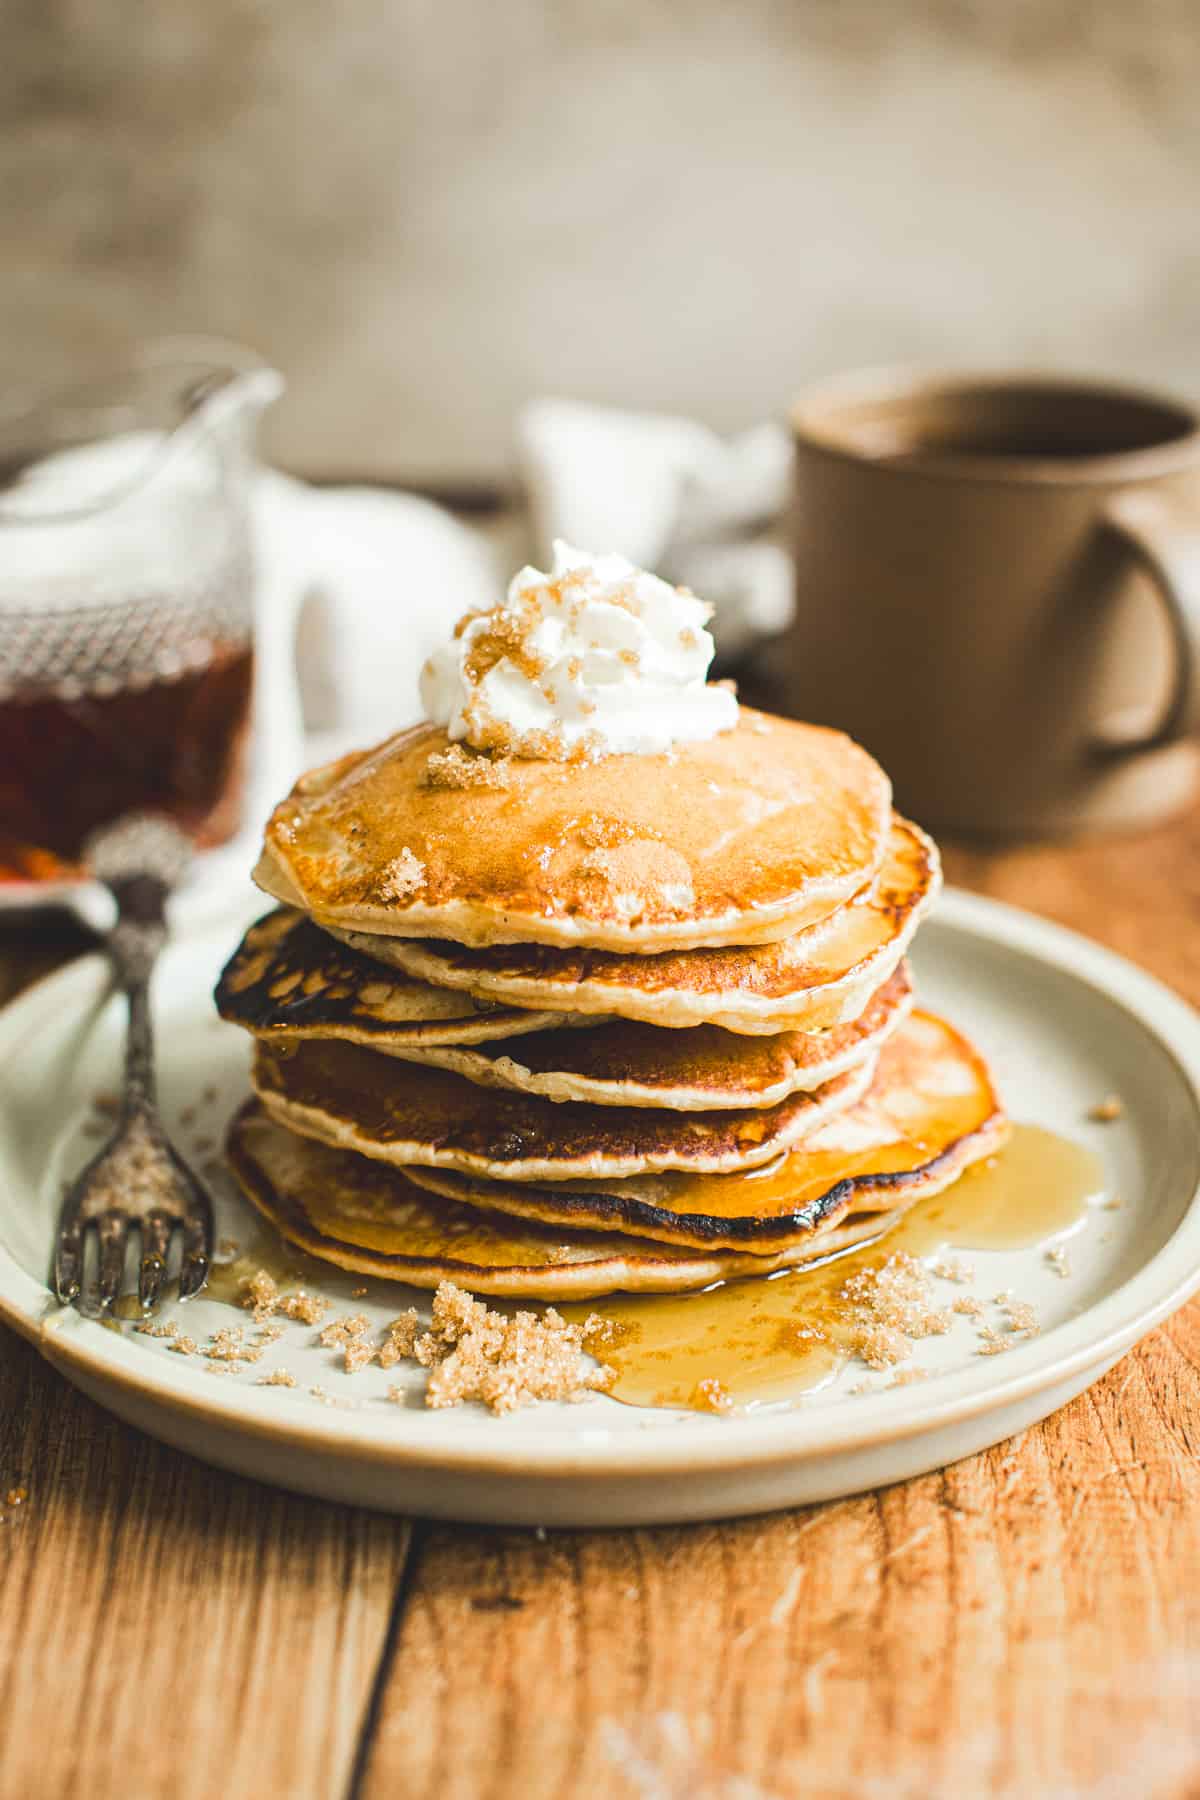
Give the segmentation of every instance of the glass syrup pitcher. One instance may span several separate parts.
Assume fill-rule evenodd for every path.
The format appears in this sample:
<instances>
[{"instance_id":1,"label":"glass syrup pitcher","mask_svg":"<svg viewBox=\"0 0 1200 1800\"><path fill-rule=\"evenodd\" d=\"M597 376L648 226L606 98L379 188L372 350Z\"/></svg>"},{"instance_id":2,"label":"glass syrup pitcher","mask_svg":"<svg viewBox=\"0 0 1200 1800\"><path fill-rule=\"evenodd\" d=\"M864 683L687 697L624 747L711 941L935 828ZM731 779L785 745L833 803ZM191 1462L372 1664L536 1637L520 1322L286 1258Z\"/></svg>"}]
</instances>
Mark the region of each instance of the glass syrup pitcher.
<instances>
[{"instance_id":1,"label":"glass syrup pitcher","mask_svg":"<svg viewBox=\"0 0 1200 1800\"><path fill-rule=\"evenodd\" d=\"M254 576L249 519L254 439L259 414L282 392L282 377L247 353L212 340L172 340L147 348L128 368L63 392L0 401L0 886L76 876L82 845L92 829L128 812L150 810L169 815L203 848L226 842L238 828L243 803L254 664Z\"/></svg>"}]
</instances>

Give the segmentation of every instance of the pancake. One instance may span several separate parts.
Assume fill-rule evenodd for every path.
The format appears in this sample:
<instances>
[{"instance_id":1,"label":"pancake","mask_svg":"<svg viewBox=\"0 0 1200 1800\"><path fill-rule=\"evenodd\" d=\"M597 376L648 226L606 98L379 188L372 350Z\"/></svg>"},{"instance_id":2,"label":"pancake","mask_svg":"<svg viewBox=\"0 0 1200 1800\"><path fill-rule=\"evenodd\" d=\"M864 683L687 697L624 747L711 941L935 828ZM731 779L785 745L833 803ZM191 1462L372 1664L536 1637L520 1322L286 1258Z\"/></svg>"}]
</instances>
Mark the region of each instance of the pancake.
<instances>
[{"instance_id":1,"label":"pancake","mask_svg":"<svg viewBox=\"0 0 1200 1800\"><path fill-rule=\"evenodd\" d=\"M871 996L892 974L940 885L940 865L935 845L918 827L896 816L892 825L887 858L870 890L826 919L785 941L755 946L636 955L530 946L466 949L433 940L390 938L335 929L344 942L415 977L497 1003L589 1015L616 1015L676 1029L711 1023L740 1034L817 1030L856 1019Z\"/></svg>"},{"instance_id":2,"label":"pancake","mask_svg":"<svg viewBox=\"0 0 1200 1800\"><path fill-rule=\"evenodd\" d=\"M588 1299L618 1291L637 1293L682 1293L740 1275L762 1274L797 1263L794 1254L764 1258L734 1252L696 1251L614 1233L559 1231L462 1206L416 1187L402 1171L292 1134L270 1120L256 1101L249 1101L232 1122L227 1141L228 1160L240 1186L253 1205L286 1239L308 1252L347 1271L432 1289L445 1279L486 1295L549 1300ZM879 1234L880 1219L866 1212L829 1233L815 1232L811 1251L823 1257Z\"/></svg>"},{"instance_id":3,"label":"pancake","mask_svg":"<svg viewBox=\"0 0 1200 1800\"><path fill-rule=\"evenodd\" d=\"M447 939L467 946L531 943L641 953L783 938L827 916L869 885L886 851L891 785L872 757L841 733L742 709L736 729L653 756L618 755L576 763L481 756L451 745L443 730L426 723L305 775L270 818L255 879L269 894L326 924L383 935Z\"/></svg>"},{"instance_id":4,"label":"pancake","mask_svg":"<svg viewBox=\"0 0 1200 1800\"><path fill-rule=\"evenodd\" d=\"M222 1017L260 1036L285 1041L330 1038L399 1051L420 1046L477 1044L492 1038L508 1040L524 1032L545 1032L564 1022L555 1015L507 1008L427 983L371 961L320 930L298 912L280 908L253 924L223 971L213 996Z\"/></svg>"},{"instance_id":5,"label":"pancake","mask_svg":"<svg viewBox=\"0 0 1200 1800\"><path fill-rule=\"evenodd\" d=\"M400 1057L451 1070L476 1084L537 1094L556 1103L574 1101L593 1105L667 1108L676 1112L774 1106L795 1092L812 1091L866 1059L872 1059L910 1010L913 986L903 963L853 1022L813 1033L785 1032L771 1036L741 1037L716 1026L700 1026L688 1031L672 1031L633 1021L619 1020L575 1029L535 1032L516 1041L412 1049L383 1040L376 1047Z\"/></svg>"},{"instance_id":6,"label":"pancake","mask_svg":"<svg viewBox=\"0 0 1200 1800\"><path fill-rule=\"evenodd\" d=\"M760 1255L798 1251L813 1237L865 1209L884 1214L950 1184L968 1165L1000 1147L1008 1128L985 1061L963 1036L936 1015L916 1011L882 1049L867 1097L766 1167L721 1176L665 1175L613 1182L578 1182L548 1186L490 1181L433 1169L413 1170L413 1180L449 1198L546 1224L577 1229L610 1230L693 1247L746 1250Z\"/></svg>"},{"instance_id":7,"label":"pancake","mask_svg":"<svg viewBox=\"0 0 1200 1800\"><path fill-rule=\"evenodd\" d=\"M535 1096L484 1089L441 1069L412 1065L399 1070L395 1062L348 1043L310 1042L291 1047L258 1042L253 1085L269 1114L294 1131L397 1165L426 1165L512 1181L556 1181L672 1170L724 1172L766 1162L865 1093L875 1066L869 1061L836 1077L814 1092L794 1094L772 1108L677 1114L664 1110L556 1104Z\"/></svg>"}]
</instances>

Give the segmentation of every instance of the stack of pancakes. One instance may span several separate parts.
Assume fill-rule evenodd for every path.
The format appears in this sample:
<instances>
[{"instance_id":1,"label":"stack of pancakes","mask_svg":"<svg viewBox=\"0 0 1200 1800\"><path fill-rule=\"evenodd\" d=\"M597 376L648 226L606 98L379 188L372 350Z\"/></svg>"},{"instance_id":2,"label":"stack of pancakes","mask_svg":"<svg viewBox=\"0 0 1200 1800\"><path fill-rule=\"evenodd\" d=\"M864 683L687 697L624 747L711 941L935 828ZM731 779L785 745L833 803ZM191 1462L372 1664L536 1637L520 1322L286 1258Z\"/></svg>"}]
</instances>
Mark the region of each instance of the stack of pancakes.
<instances>
[{"instance_id":1,"label":"stack of pancakes","mask_svg":"<svg viewBox=\"0 0 1200 1800\"><path fill-rule=\"evenodd\" d=\"M344 1268L431 1286L446 1278L488 1294L541 1297L687 1289L819 1258L873 1236L1003 1140L1004 1118L983 1060L950 1024L915 1007L905 951L940 882L936 847L894 811L885 773L845 735L741 709L737 729L660 754L564 763L470 752L427 724L307 775L271 818L255 879L283 905L249 930L216 989L220 1013L255 1035L254 1096L231 1127L229 1157L245 1192L290 1240Z\"/></svg>"}]
</instances>

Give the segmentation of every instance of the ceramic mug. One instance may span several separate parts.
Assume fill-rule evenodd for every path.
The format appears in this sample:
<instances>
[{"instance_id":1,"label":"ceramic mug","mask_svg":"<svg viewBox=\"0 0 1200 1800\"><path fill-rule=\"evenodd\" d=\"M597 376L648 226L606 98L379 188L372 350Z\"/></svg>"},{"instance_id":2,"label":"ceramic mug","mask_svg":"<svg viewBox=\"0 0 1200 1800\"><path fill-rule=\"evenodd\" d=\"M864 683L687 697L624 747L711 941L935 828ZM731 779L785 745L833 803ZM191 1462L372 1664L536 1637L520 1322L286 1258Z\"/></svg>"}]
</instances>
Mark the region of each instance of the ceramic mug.
<instances>
[{"instance_id":1,"label":"ceramic mug","mask_svg":"<svg viewBox=\"0 0 1200 1800\"><path fill-rule=\"evenodd\" d=\"M938 376L891 372L846 377L811 390L794 408L796 617L775 669L775 699L790 713L843 727L872 749L892 775L898 803L934 827L995 834L1048 833L1149 822L1181 806L1194 791L1200 767L1200 422L1184 403L1107 384L1021 376Z\"/></svg>"}]
</instances>

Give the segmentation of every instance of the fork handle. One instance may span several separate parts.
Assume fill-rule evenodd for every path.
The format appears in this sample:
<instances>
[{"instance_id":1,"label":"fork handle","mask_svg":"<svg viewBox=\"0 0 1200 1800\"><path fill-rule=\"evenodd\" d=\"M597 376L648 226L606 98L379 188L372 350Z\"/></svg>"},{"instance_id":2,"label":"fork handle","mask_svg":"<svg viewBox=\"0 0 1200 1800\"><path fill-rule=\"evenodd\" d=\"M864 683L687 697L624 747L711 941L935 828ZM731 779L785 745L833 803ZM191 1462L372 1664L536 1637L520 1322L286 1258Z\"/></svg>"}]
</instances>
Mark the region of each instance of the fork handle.
<instances>
[{"instance_id":1,"label":"fork handle","mask_svg":"<svg viewBox=\"0 0 1200 1800\"><path fill-rule=\"evenodd\" d=\"M139 874L109 883L118 908L117 922L106 943L119 989L126 995L128 1014L123 1101L124 1116L152 1115L156 1105L152 1026L149 1001L150 982L153 970L166 938L166 884L154 875Z\"/></svg>"}]
</instances>

